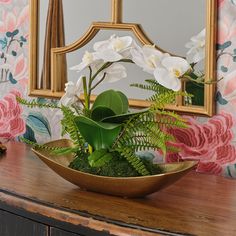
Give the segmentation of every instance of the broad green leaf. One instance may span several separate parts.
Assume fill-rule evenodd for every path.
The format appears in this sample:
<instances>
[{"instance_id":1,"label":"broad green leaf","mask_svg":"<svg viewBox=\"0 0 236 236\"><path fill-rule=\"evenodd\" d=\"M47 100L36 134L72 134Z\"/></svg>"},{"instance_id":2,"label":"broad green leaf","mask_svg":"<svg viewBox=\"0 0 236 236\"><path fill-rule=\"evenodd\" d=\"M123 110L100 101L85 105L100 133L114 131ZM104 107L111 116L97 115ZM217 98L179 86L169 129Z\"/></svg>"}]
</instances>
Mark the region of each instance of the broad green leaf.
<instances>
[{"instance_id":1,"label":"broad green leaf","mask_svg":"<svg viewBox=\"0 0 236 236\"><path fill-rule=\"evenodd\" d=\"M150 108L147 108L140 110L132 112L131 112L124 114L112 116L108 117L103 119L102 122L115 123L120 124L127 120L128 119L132 116L144 113L148 111L149 109Z\"/></svg>"},{"instance_id":2,"label":"broad green leaf","mask_svg":"<svg viewBox=\"0 0 236 236\"><path fill-rule=\"evenodd\" d=\"M119 92L112 90L108 90L98 95L94 103L92 108L92 112L97 108L95 107L101 106L106 107L113 111L115 115L122 114L124 110L125 110L127 105L124 98L125 94L123 97Z\"/></svg>"},{"instance_id":3,"label":"broad green leaf","mask_svg":"<svg viewBox=\"0 0 236 236\"><path fill-rule=\"evenodd\" d=\"M100 121L105 118L107 117L114 116L115 114L110 108L103 106L96 106L98 107L94 107L96 108L92 110L91 116L92 120L96 121Z\"/></svg>"},{"instance_id":4,"label":"broad green leaf","mask_svg":"<svg viewBox=\"0 0 236 236\"><path fill-rule=\"evenodd\" d=\"M116 91L119 95L122 101L123 105L123 112L121 113L127 113L129 108L129 103L128 99L125 94L120 91Z\"/></svg>"},{"instance_id":5,"label":"broad green leaf","mask_svg":"<svg viewBox=\"0 0 236 236\"><path fill-rule=\"evenodd\" d=\"M122 127L118 124L107 123L97 122L90 119L84 116L79 116L75 118L75 122L80 132L80 133L87 142L96 150L109 148L114 142L119 134Z\"/></svg>"},{"instance_id":6,"label":"broad green leaf","mask_svg":"<svg viewBox=\"0 0 236 236\"><path fill-rule=\"evenodd\" d=\"M97 150L92 153L88 158L89 163L91 167L100 167L109 162L112 158L112 154L107 151L106 149L99 149L101 150Z\"/></svg>"}]
</instances>

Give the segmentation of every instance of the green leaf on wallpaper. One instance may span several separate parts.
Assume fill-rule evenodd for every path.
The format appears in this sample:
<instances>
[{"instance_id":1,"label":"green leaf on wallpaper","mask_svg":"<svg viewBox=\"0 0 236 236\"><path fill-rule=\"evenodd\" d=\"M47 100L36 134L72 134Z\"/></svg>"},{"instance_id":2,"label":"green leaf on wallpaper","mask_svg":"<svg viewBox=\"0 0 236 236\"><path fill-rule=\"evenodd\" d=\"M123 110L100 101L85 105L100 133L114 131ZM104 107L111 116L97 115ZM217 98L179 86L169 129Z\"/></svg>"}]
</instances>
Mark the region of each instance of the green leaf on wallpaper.
<instances>
[{"instance_id":1,"label":"green leaf on wallpaper","mask_svg":"<svg viewBox=\"0 0 236 236\"><path fill-rule=\"evenodd\" d=\"M36 143L37 141L35 137L35 133L34 132L30 126L26 125L26 131L24 135L23 136L24 138L33 142Z\"/></svg>"},{"instance_id":2,"label":"green leaf on wallpaper","mask_svg":"<svg viewBox=\"0 0 236 236\"><path fill-rule=\"evenodd\" d=\"M9 81L13 84L16 84L17 82L17 80L15 80L11 72L10 72L8 77Z\"/></svg>"},{"instance_id":3,"label":"green leaf on wallpaper","mask_svg":"<svg viewBox=\"0 0 236 236\"><path fill-rule=\"evenodd\" d=\"M8 42L6 37L2 38L4 39L0 39L0 43L3 51L7 46L7 44ZM4 55L3 52L2 55Z\"/></svg>"},{"instance_id":4,"label":"green leaf on wallpaper","mask_svg":"<svg viewBox=\"0 0 236 236\"><path fill-rule=\"evenodd\" d=\"M12 38L12 33L10 32L6 32L6 36L10 38L11 36Z\"/></svg>"},{"instance_id":5,"label":"green leaf on wallpaper","mask_svg":"<svg viewBox=\"0 0 236 236\"><path fill-rule=\"evenodd\" d=\"M13 31L12 34L14 36L16 36L19 32L19 30L17 29Z\"/></svg>"},{"instance_id":6,"label":"green leaf on wallpaper","mask_svg":"<svg viewBox=\"0 0 236 236\"><path fill-rule=\"evenodd\" d=\"M13 50L12 53L13 56L17 56L17 52Z\"/></svg>"},{"instance_id":7,"label":"green leaf on wallpaper","mask_svg":"<svg viewBox=\"0 0 236 236\"><path fill-rule=\"evenodd\" d=\"M225 43L221 44L217 44L217 50L223 50L231 46L232 44L232 42L230 41L226 41Z\"/></svg>"},{"instance_id":8,"label":"green leaf on wallpaper","mask_svg":"<svg viewBox=\"0 0 236 236\"><path fill-rule=\"evenodd\" d=\"M36 133L44 135L48 135L51 136L51 130L50 125L47 118L40 113L38 112L32 112L31 114L30 112L26 120L27 125Z\"/></svg>"},{"instance_id":9,"label":"green leaf on wallpaper","mask_svg":"<svg viewBox=\"0 0 236 236\"><path fill-rule=\"evenodd\" d=\"M220 92L219 90L216 95L216 100L219 104L224 105L228 104L228 101L224 98Z\"/></svg>"},{"instance_id":10,"label":"green leaf on wallpaper","mask_svg":"<svg viewBox=\"0 0 236 236\"><path fill-rule=\"evenodd\" d=\"M228 68L224 66L221 66L221 71L225 73L228 72Z\"/></svg>"},{"instance_id":11,"label":"green leaf on wallpaper","mask_svg":"<svg viewBox=\"0 0 236 236\"><path fill-rule=\"evenodd\" d=\"M234 62L236 62L236 56L234 56L233 59Z\"/></svg>"},{"instance_id":12,"label":"green leaf on wallpaper","mask_svg":"<svg viewBox=\"0 0 236 236\"><path fill-rule=\"evenodd\" d=\"M10 31L6 32L6 36L10 38L16 36L19 32L19 30L17 29L11 32Z\"/></svg>"},{"instance_id":13,"label":"green leaf on wallpaper","mask_svg":"<svg viewBox=\"0 0 236 236\"><path fill-rule=\"evenodd\" d=\"M22 42L27 42L27 39L25 37L21 36L20 39Z\"/></svg>"}]
</instances>

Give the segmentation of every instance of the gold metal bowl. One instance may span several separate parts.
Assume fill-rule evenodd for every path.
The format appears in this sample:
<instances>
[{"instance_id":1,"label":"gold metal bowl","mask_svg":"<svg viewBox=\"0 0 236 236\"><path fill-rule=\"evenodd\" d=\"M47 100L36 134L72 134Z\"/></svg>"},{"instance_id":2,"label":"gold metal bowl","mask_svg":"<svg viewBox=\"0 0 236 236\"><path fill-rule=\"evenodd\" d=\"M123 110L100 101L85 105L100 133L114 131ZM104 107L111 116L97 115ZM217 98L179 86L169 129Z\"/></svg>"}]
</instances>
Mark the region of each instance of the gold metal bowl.
<instances>
[{"instance_id":1,"label":"gold metal bowl","mask_svg":"<svg viewBox=\"0 0 236 236\"><path fill-rule=\"evenodd\" d=\"M174 183L197 165L197 161L186 161L177 163L165 164L161 164L164 168L165 172L161 174L155 175L135 177L109 177L101 176L90 174L72 169L68 167L69 163L73 160L73 156L69 155L59 156L51 154L50 151L41 149L37 150L36 149L32 149L35 154L49 167L59 175L63 178L76 185L83 189L96 192L118 196L129 197L141 197L153 193L166 187ZM67 147L72 145L71 141L66 139L62 139L47 143L46 145L50 146L63 147Z\"/></svg>"}]
</instances>

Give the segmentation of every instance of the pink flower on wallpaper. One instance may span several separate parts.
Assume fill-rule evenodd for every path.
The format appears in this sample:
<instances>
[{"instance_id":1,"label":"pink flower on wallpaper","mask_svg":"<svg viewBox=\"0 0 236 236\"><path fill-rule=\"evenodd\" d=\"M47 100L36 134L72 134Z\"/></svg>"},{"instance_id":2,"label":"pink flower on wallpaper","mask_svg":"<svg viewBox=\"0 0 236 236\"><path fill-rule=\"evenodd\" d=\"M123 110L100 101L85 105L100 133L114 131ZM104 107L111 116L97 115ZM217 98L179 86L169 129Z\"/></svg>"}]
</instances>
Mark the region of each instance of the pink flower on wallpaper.
<instances>
[{"instance_id":1,"label":"pink flower on wallpaper","mask_svg":"<svg viewBox=\"0 0 236 236\"><path fill-rule=\"evenodd\" d=\"M181 160L199 160L199 164L196 171L202 172L206 172L216 174L222 174L222 166L228 163L232 163L236 162L236 149L231 143L233 136L232 128L234 124L232 115L225 113L217 115L210 119L204 124L198 123L195 119L188 117L189 128L184 129L172 128L168 131L175 136L177 142L171 143L171 144L180 149L180 153L167 153L167 161L170 162Z\"/></svg>"},{"instance_id":2,"label":"pink flower on wallpaper","mask_svg":"<svg viewBox=\"0 0 236 236\"><path fill-rule=\"evenodd\" d=\"M19 85L20 83L23 88L26 88L28 84L28 67L27 58L22 54L14 60L12 66L12 74L14 79L18 81Z\"/></svg>"},{"instance_id":3,"label":"pink flower on wallpaper","mask_svg":"<svg viewBox=\"0 0 236 236\"><path fill-rule=\"evenodd\" d=\"M12 11L3 11L2 15L2 19L0 22L0 33L12 32L20 27L25 23L28 23L29 17L29 7L27 6L23 8L19 14L18 12L18 14Z\"/></svg>"},{"instance_id":4,"label":"pink flower on wallpaper","mask_svg":"<svg viewBox=\"0 0 236 236\"><path fill-rule=\"evenodd\" d=\"M11 4L12 2L12 0L0 0L0 4Z\"/></svg>"},{"instance_id":5,"label":"pink flower on wallpaper","mask_svg":"<svg viewBox=\"0 0 236 236\"><path fill-rule=\"evenodd\" d=\"M234 106L236 105L236 69L225 76L223 80L219 83L218 89L221 93L222 97L230 104Z\"/></svg>"},{"instance_id":6,"label":"pink flower on wallpaper","mask_svg":"<svg viewBox=\"0 0 236 236\"><path fill-rule=\"evenodd\" d=\"M15 89L1 99L0 102L0 138L3 139L9 139L14 138L20 135L25 133L25 123L21 116L23 111L16 100L16 96L21 96L20 92L16 90Z\"/></svg>"},{"instance_id":7,"label":"pink flower on wallpaper","mask_svg":"<svg viewBox=\"0 0 236 236\"><path fill-rule=\"evenodd\" d=\"M226 1L224 0L218 0L218 8L222 7Z\"/></svg>"}]
</instances>

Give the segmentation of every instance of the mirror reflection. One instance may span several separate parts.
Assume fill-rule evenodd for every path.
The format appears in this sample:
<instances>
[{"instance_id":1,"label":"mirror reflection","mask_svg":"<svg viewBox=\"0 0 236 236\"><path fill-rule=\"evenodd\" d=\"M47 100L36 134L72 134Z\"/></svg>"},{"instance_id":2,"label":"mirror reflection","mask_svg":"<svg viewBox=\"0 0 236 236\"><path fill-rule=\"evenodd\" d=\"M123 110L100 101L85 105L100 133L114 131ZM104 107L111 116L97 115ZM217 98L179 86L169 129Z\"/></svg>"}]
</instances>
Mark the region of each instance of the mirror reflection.
<instances>
[{"instance_id":1,"label":"mirror reflection","mask_svg":"<svg viewBox=\"0 0 236 236\"><path fill-rule=\"evenodd\" d=\"M31 39L30 48L30 95L54 98L60 98L64 93L64 85L66 81L75 81L79 78L80 74L69 69L79 64L86 50L91 52L94 42L105 40L115 33L119 38L125 35L132 36L140 45L147 44L154 45L162 51L178 57L188 58L192 55L187 55L190 49L185 45L190 43L196 52L201 47L207 56L199 63L193 65L198 77L205 74L205 83L215 79L215 53L217 14L217 0L180 0L176 1L164 0L137 1L133 0L102 0L98 1L90 0L30 0L31 8L31 28L30 35ZM212 115L215 111L214 95L215 84L200 85L192 82L183 82L181 91L187 91L195 96L190 99L178 97L173 105L167 105L166 109L197 114ZM95 91L95 95L105 89L116 87L124 92L130 98L130 102L135 102L140 108L148 105L145 99L148 95L139 91L135 88L130 88L129 83L141 83L148 78L147 74L135 66L131 64L126 66L128 78L112 84L104 84L102 89ZM199 40L199 36L205 27L206 35ZM191 78L197 77L193 74Z\"/></svg>"},{"instance_id":2,"label":"mirror reflection","mask_svg":"<svg viewBox=\"0 0 236 236\"><path fill-rule=\"evenodd\" d=\"M165 51L180 56L185 57L189 49L186 46L192 36L198 34L205 26L206 0L180 0L176 1L166 0L155 0L143 1L128 0L123 2L123 8L124 22L141 23L144 30L156 45ZM110 16L111 0L105 0L96 1L90 0L69 0L71 1L62 0L63 7L65 40L64 44L68 45L74 42L81 37L93 21L109 21ZM148 78L146 73L133 65L125 65L128 75L127 79L118 81L113 84L109 84L105 83L93 92L96 94L108 88L116 87L118 89L123 90L128 97L134 99L144 99L149 95L141 91L141 92L135 88L132 88L128 85L135 82L141 82ZM76 81L80 75L74 71L68 69L79 63L85 51L91 51L93 44L97 41L105 40L113 34L120 36L129 35L135 38L132 32L123 32L111 30L101 32L86 46L75 52L67 54L66 58L67 64L67 80ZM39 73L41 73L44 59L43 55L45 44L45 36L47 17L48 12L43 9L50 9L50 1L46 0L40 0L40 28ZM186 91L193 93L196 97L192 100L186 100L185 104L203 105L204 97L204 90L203 86L190 83L184 85ZM204 61L197 68L204 73ZM39 81L38 86L42 88L42 81Z\"/></svg>"}]
</instances>

